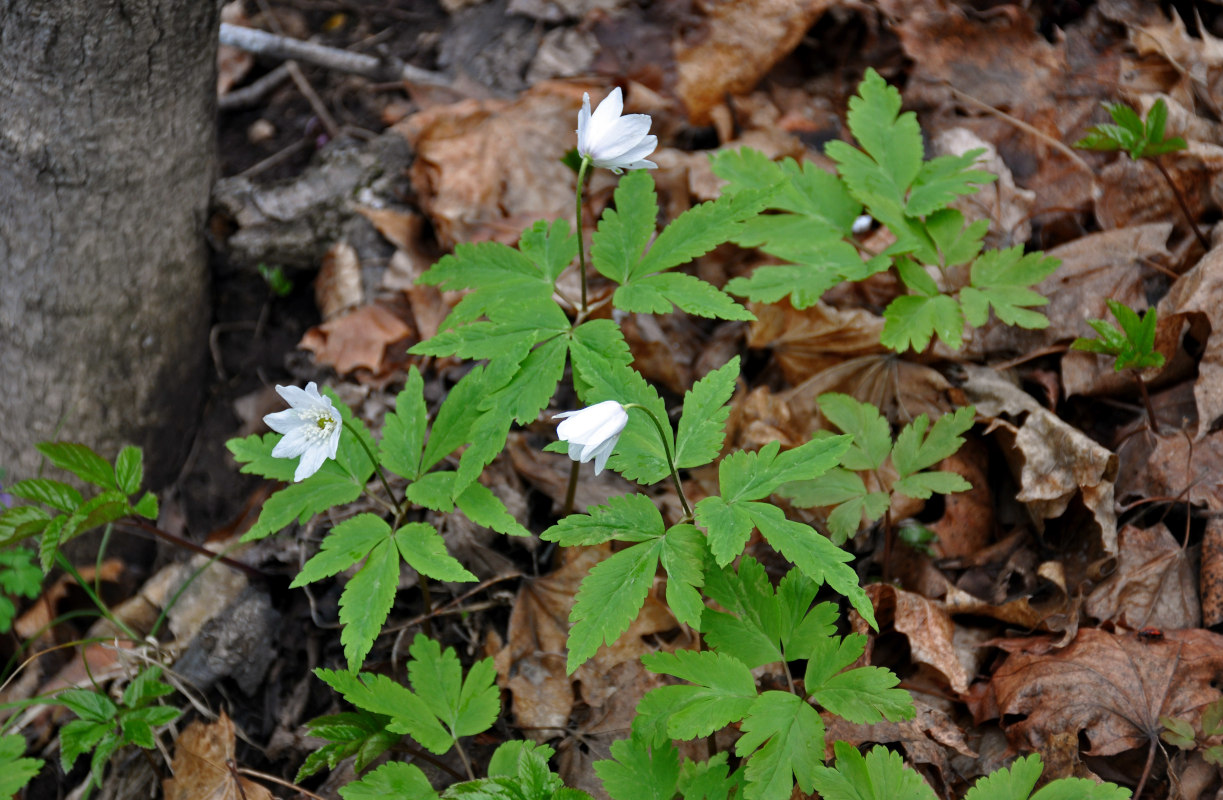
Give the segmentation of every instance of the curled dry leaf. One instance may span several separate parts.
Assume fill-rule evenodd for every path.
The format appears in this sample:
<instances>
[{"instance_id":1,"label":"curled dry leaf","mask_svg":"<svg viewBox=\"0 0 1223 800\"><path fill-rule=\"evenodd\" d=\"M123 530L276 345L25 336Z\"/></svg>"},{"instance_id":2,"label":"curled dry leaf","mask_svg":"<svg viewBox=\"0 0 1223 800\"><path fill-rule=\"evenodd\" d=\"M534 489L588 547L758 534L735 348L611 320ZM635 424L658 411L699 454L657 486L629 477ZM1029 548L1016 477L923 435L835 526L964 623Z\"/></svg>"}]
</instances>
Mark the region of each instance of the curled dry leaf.
<instances>
[{"instance_id":1,"label":"curled dry leaf","mask_svg":"<svg viewBox=\"0 0 1223 800\"><path fill-rule=\"evenodd\" d=\"M1172 536L1165 525L1161 523L1145 529L1129 525L1122 527L1118 534L1119 557L1115 571L1088 596L1085 605L1086 612L1102 621L1109 621L1134 631L1151 625L1161 629L1197 628L1201 623L1201 612L1196 584L1194 559Z\"/></svg>"},{"instance_id":2,"label":"curled dry leaf","mask_svg":"<svg viewBox=\"0 0 1223 800\"><path fill-rule=\"evenodd\" d=\"M1080 498L1095 523L1085 554L1091 558L1116 554L1116 512L1114 506L1114 484L1118 469L1118 457L1039 405L1034 399L993 369L966 365L967 378L963 388L967 401L976 406L978 414L995 418L1005 416L1022 421L1014 432L1013 446L1005 450L1021 487L1016 499L1026 504L1030 514L1037 524L1062 516L1076 497Z\"/></svg>"},{"instance_id":3,"label":"curled dry leaf","mask_svg":"<svg viewBox=\"0 0 1223 800\"><path fill-rule=\"evenodd\" d=\"M1007 727L1008 736L1015 746L1038 749L1059 735L1077 736L1084 732L1090 743L1089 755L1111 755L1127 750L1150 746L1162 730L1161 715L1197 720L1203 707L1221 697L1216 685L1223 679L1223 636L1199 629L1164 632L1162 638L1142 638L1131 632L1113 634L1095 628L1083 628L1066 649L1052 649L1049 637L995 642L1011 653L990 681L1000 715L1018 715L1024 719Z\"/></svg>"},{"instance_id":4,"label":"curled dry leaf","mask_svg":"<svg viewBox=\"0 0 1223 800\"><path fill-rule=\"evenodd\" d=\"M935 553L941 557L958 557L978 552L987 545L994 532L995 504L988 474L989 453L981 439L971 435L957 453L939 463L937 469L961 474L973 487L967 491L950 494L943 497L944 513L942 517L926 526L937 534L937 541L932 544Z\"/></svg>"},{"instance_id":5,"label":"curled dry leaf","mask_svg":"<svg viewBox=\"0 0 1223 800\"><path fill-rule=\"evenodd\" d=\"M412 328L396 313L380 303L373 303L314 327L306 332L298 346L314 353L316 363L332 367L342 376L360 369L367 369L375 376L381 376L396 364L401 350L407 351L405 341L413 335Z\"/></svg>"},{"instance_id":6,"label":"curled dry leaf","mask_svg":"<svg viewBox=\"0 0 1223 800\"><path fill-rule=\"evenodd\" d=\"M897 722L884 721L870 725L851 723L841 717L827 713L821 714L826 726L824 758L832 760L834 743L842 740L856 746L869 743L887 744L894 743L899 744L908 760L916 764L928 764L934 767L945 782L955 778L949 763L949 749L961 756L975 758L979 755L969 746L964 732L947 713L929 705L918 695L914 700L916 715L914 719Z\"/></svg>"},{"instance_id":7,"label":"curled dry leaf","mask_svg":"<svg viewBox=\"0 0 1223 800\"><path fill-rule=\"evenodd\" d=\"M1187 325L1196 339L1205 344L1198 363L1198 377L1194 385L1194 396L1197 406L1198 421L1197 434L1200 439L1216 427L1216 423L1223 419L1223 248L1216 247L1209 252L1191 269L1179 278L1157 306L1161 322L1176 323L1176 331Z\"/></svg>"},{"instance_id":8,"label":"curled dry leaf","mask_svg":"<svg viewBox=\"0 0 1223 800\"><path fill-rule=\"evenodd\" d=\"M1213 511L1223 511L1223 430L1196 441L1186 432L1173 432L1157 434L1144 430L1125 440L1118 451L1122 467L1117 479L1117 495L1125 503L1141 498L1175 498L1206 506Z\"/></svg>"},{"instance_id":9,"label":"curled dry leaf","mask_svg":"<svg viewBox=\"0 0 1223 800\"><path fill-rule=\"evenodd\" d=\"M355 308L364 302L364 292L362 284L361 267L356 250L347 241L340 241L330 247L322 259L322 263L315 281L315 300L324 321L329 321L349 310Z\"/></svg>"},{"instance_id":10,"label":"curled dry leaf","mask_svg":"<svg viewBox=\"0 0 1223 800\"><path fill-rule=\"evenodd\" d=\"M887 584L872 584L866 587L866 592L877 612L877 619L882 627L890 624L895 631L904 635L908 641L913 661L931 667L943 677L956 693L965 693L977 667L975 656L969 652L960 653L955 643L956 627L943 604ZM866 622L854 614L854 625L863 633L868 633Z\"/></svg>"},{"instance_id":11,"label":"curled dry leaf","mask_svg":"<svg viewBox=\"0 0 1223 800\"><path fill-rule=\"evenodd\" d=\"M163 782L163 789L166 800L273 800L273 795L263 786L236 773L234 724L223 710L219 718L212 724L197 720L186 728L175 743L175 753L171 766L174 777Z\"/></svg>"}]
</instances>

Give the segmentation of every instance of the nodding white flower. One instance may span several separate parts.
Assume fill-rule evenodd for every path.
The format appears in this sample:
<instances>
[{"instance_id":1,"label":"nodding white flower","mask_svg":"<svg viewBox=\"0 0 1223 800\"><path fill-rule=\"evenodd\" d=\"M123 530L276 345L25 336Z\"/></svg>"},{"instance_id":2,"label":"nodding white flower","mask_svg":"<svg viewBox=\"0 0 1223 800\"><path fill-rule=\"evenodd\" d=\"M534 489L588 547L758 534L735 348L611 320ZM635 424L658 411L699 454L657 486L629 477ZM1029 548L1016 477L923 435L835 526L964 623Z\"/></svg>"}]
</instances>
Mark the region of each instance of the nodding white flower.
<instances>
[{"instance_id":1,"label":"nodding white flower","mask_svg":"<svg viewBox=\"0 0 1223 800\"><path fill-rule=\"evenodd\" d=\"M602 471L616 444L619 436L628 422L628 413L618 401L608 400L583 409L554 415L554 419L567 418L557 426L558 439L568 442L568 454L571 459L584 463L594 459L595 476Z\"/></svg>"},{"instance_id":2,"label":"nodding white flower","mask_svg":"<svg viewBox=\"0 0 1223 800\"><path fill-rule=\"evenodd\" d=\"M295 386L276 386L276 391L291 407L286 410L266 415L263 420L272 430L285 435L270 454L277 458L301 458L294 475L294 481L299 482L313 475L327 459L336 457L341 434L342 418L328 397L321 396L314 382L309 382L304 390Z\"/></svg>"},{"instance_id":3,"label":"nodding white flower","mask_svg":"<svg viewBox=\"0 0 1223 800\"><path fill-rule=\"evenodd\" d=\"M623 104L621 88L616 87L591 114L589 93L584 93L577 131L579 155L590 158L594 166L606 168L618 174L624 169L656 168L657 164L644 159L654 151L657 145L657 137L648 133L652 118L643 114L631 114L622 116Z\"/></svg>"}]
</instances>

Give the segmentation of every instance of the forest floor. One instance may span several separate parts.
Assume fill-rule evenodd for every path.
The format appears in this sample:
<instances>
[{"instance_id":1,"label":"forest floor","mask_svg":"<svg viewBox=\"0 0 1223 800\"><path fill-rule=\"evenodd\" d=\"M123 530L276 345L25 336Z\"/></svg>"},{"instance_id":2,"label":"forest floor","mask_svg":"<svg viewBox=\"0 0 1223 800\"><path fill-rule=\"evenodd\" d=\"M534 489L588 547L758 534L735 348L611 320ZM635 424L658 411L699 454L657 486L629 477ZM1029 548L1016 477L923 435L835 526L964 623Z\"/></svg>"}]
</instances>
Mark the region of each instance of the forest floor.
<instances>
[{"instance_id":1,"label":"forest floor","mask_svg":"<svg viewBox=\"0 0 1223 800\"><path fill-rule=\"evenodd\" d=\"M993 322L973 331L961 347L895 354L879 345L883 308L904 289L891 272L833 289L812 307L751 304L756 322L717 322L684 315L626 315L621 324L639 370L675 408L695 380L737 355L744 364L728 425L727 447L798 446L821 424L814 398L833 390L876 403L895 425L976 402L978 419L963 448L939 467L965 476L973 489L925 502L896 497L888 515L934 534L926 543L884 547L882 526L867 526L847 543L881 625L866 651L872 663L895 671L919 708L915 720L863 726L829 718L827 739L892 746L945 798L1023 753L1040 752L1050 777L1095 775L1155 798L1223 798L1223 783L1201 715L1223 693L1223 312L1223 248L1203 246L1187 218L1209 238L1223 207L1223 38L1223 7L1212 3L1043 0L1013 5L967 0L652 2L641 0L254 1L229 5L230 22L352 51L393 56L446 77L441 86L374 81L301 62L299 76L242 96L282 62L222 51L219 178L210 232L215 248L210 394L200 432L180 479L162 496L161 528L219 549L238 541L276 485L240 471L225 441L267 431L262 416L283 409L275 384L326 384L376 431L414 364L433 409L463 372L458 360L407 356L408 347L433 335L459 295L419 284L419 275L461 242L514 242L534 219L573 219L573 176L559 161L572 146L582 96L624 87L627 111L651 115L662 224L720 192L708 155L742 146L831 168L824 144L850 138L845 109L868 67L879 71L918 116L929 155L985 147L984 167L1000 178L956 207L990 223L985 246L1045 251L1062 265L1036 289L1048 298L1049 328L1023 331ZM641 654L693 645L694 635L653 598L622 640L572 676L565 674L564 635L580 579L608 550L559 549L537 538L509 539L454 515L434 515L450 551L480 582L434 585L432 630L465 664L493 657L504 709L496 725L470 744L477 766L504 740L535 737L558 750L553 765L568 785L607 797L591 765L627 734L638 699L663 680L640 666ZM206 709L232 717L239 738L218 745L238 764L291 783L316 741L304 724L344 705L312 672L344 665L338 610L344 575L295 590L288 586L335 520L324 516L229 553L262 573L257 579L213 565L173 605L175 667ZM513 428L505 451L481 477L523 526L537 534L559 518L571 462L542 448L555 439L555 424L543 414L535 424ZM1166 364L1144 371L1153 421L1132 377L1097 355L1068 349L1112 299L1136 311L1159 310L1155 344ZM1072 149L1091 126L1109 121L1102 102L1125 102L1145 113L1161 97L1169 108L1167 132L1188 144L1158 162ZM162 545L97 560L110 605L161 607L188 555ZM407 648L425 613L416 574L405 569L390 618L363 667L404 680ZM11 690L32 695L114 666L113 649L57 650L20 674ZM30 717L49 760L28 797L67 797L87 780L86 758L65 776L54 754L58 716ZM144 756L118 754L101 797L144 797L160 776ZM696 260L693 273L719 286L769 260L759 252L726 245ZM85 605L68 580L19 610L18 633ZM634 488L610 471L580 486L578 511ZM329 799L355 775L351 759L300 784ZM588 187L588 223L610 204L618 177L599 170ZM40 634L49 644L83 637L89 622L68 621ZM439 788L462 771L450 756L425 767ZM748 548L776 577L783 564L758 537ZM1198 739L1176 746L1161 735L1179 718ZM683 477L699 497L713 477L696 469ZM794 508L795 517L824 530L826 512ZM890 244L878 225L861 237L876 252ZM274 797L308 796L265 780Z\"/></svg>"}]
</instances>

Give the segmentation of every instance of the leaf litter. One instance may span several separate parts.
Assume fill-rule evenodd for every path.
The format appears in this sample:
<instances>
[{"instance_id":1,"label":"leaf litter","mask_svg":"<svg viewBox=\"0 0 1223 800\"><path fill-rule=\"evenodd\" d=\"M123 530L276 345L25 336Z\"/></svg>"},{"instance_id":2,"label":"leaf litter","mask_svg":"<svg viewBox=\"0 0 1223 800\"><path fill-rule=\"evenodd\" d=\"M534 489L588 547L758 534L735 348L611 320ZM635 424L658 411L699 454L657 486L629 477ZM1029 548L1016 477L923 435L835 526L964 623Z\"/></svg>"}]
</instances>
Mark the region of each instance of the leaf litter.
<instances>
[{"instance_id":1,"label":"leaf litter","mask_svg":"<svg viewBox=\"0 0 1223 800\"><path fill-rule=\"evenodd\" d=\"M963 348L897 356L879 345L883 308L901 289L886 275L832 291L806 308L753 304L754 322L717 324L687 317L634 315L622 323L642 373L677 399L700 376L737 354L753 362L735 396L727 441L753 448L775 439L796 447L822 425L815 398L835 390L877 404L896 425L972 402L982 424L963 451L940 467L967 476L974 489L936 504L916 502L891 509L937 533L929 552L902 546L893 554L899 583L867 588L882 626L863 659L895 669L918 701L917 720L869 726L830 721L829 740L894 743L950 797L1009 753L1041 752L1055 774L1121 776L1135 786L1169 716L1199 724L1203 708L1220 697L1223 639L1205 628L1223 623L1223 433L1223 293L1218 248L1202 254L1165 182L1151 165L1066 147L1105 118L1100 101L1125 101L1144 111L1166 97L1170 129L1191 145L1165 165L1199 223L1217 217L1221 203L1218 121L1223 63L1218 13L1188 20L1155 4L1105 0L1078 15L1055 16L1052 4L997 4L754 0L647 16L634 4L594 3L546 23L578 37L592 65L574 81L539 81L515 96L492 97L473 91L397 92L394 103L361 86L395 124L379 137L412 153L397 163L372 146L330 163L327 151L300 179L264 186L228 177L217 192L232 228L226 244L234 261L285 263L304 284L319 270L300 352L273 364L273 372L346 385L366 409L387 408L411 362L424 371L430 411L461 375L453 362L406 357L407 346L432 336L461 295L417 283L422 270L459 242L515 241L525 224L572 215L572 176L558 158L573 145L572 121L582 95L625 85L628 110L654 115L663 145L655 155L663 222L717 194L721 182L708 167L708 152L747 146L828 166L821 144L845 136L844 103L865 66L875 66L901 85L937 153L982 147L999 182L956 202L971 218L988 218L990 245L1043 248L1063 265L1039 286L1052 324L1042 331L987 324ZM626 635L570 676L564 671L568 617L580 579L612 550L523 546L455 516L447 536L459 560L499 587L467 597L452 585L438 589L456 605L433 621L472 658L493 654L506 710L494 736L554 742L566 781L600 796L590 764L627 733L637 699L664 679L640 667L641 653L693 647L693 638L657 598L660 582ZM1159 341L1169 365L1152 374L1165 433L1144 428L1130 381L1094 354L1061 350L1105 313L1105 298L1160 311ZM537 530L563 506L569 462L542 449L553 430L542 422L513 432L506 456L486 475L525 526ZM344 577L306 598L277 602L295 634L272 635L266 646L285 657L261 678L273 710L315 665L333 663L335 602ZM178 738L169 795L180 799L271 796L235 771L233 725L223 714L216 724L193 723ZM766 255L725 246L698 260L694 269L723 283L771 261ZM250 560L270 569L296 571L313 546L291 537L255 545ZM577 509L598 505L630 486L610 472L579 485ZM174 653L203 633L217 613L207 602L198 615L173 618ZM307 691L275 725L297 731L306 717L337 710ZM612 201L613 178L598 174L590 186L587 225ZM289 778L309 747L296 733L271 766ZM370 665L393 675L404 667L391 641L378 641ZM1147 790L1174 797L1174 767L1160 762ZM66 665L76 680L117 660L97 650L97 664ZM849 542L865 564L877 544L869 530ZM394 606L392 622L415 619L419 608L405 596ZM716 478L694 469L686 479L695 497ZM892 244L879 232L863 234L862 245L879 250ZM245 68L235 61L221 77L238 86ZM212 599L226 607L242 591L229 586ZM616 45L637 38L653 61Z\"/></svg>"}]
</instances>

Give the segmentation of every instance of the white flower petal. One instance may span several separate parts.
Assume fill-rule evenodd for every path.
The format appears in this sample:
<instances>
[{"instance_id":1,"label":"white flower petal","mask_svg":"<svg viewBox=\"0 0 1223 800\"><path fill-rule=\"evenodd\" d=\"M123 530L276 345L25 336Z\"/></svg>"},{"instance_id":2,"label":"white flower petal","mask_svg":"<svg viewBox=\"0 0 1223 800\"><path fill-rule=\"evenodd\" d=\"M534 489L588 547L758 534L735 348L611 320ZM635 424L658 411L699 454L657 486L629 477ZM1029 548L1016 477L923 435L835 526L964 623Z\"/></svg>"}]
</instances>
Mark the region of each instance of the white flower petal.
<instances>
[{"instance_id":1,"label":"white flower petal","mask_svg":"<svg viewBox=\"0 0 1223 800\"><path fill-rule=\"evenodd\" d=\"M654 151L657 145L657 137L653 135L647 135L638 145L623 153L617 158L621 162L639 162ZM653 166L652 162L642 162L649 163Z\"/></svg>"},{"instance_id":2,"label":"white flower petal","mask_svg":"<svg viewBox=\"0 0 1223 800\"><path fill-rule=\"evenodd\" d=\"M291 408L264 416L264 421L274 431L284 435L274 448L271 455L278 458L301 458L293 476L295 481L301 481L318 471L325 461L337 457L343 419L329 398L321 395L316 384L310 381L304 389L292 386L277 386L276 390L290 404Z\"/></svg>"},{"instance_id":3,"label":"white flower petal","mask_svg":"<svg viewBox=\"0 0 1223 800\"><path fill-rule=\"evenodd\" d=\"M614 448L615 440L611 440L607 445L594 454L594 473L596 476L600 474L609 458Z\"/></svg>"},{"instance_id":4,"label":"white flower petal","mask_svg":"<svg viewBox=\"0 0 1223 800\"><path fill-rule=\"evenodd\" d=\"M583 106L579 113L579 118L578 127L576 132L578 137L578 149L580 153L586 153L588 148L587 145L589 137L591 114L589 93L583 93Z\"/></svg>"},{"instance_id":5,"label":"white flower petal","mask_svg":"<svg viewBox=\"0 0 1223 800\"><path fill-rule=\"evenodd\" d=\"M620 116L623 110L623 98L621 88L617 86L600 102L590 119L589 129L594 134L596 139L601 138L603 132L612 127Z\"/></svg>"},{"instance_id":6,"label":"white flower petal","mask_svg":"<svg viewBox=\"0 0 1223 800\"><path fill-rule=\"evenodd\" d=\"M297 427L302 423L300 412L296 409L291 408L286 410L265 415L263 418L264 423L275 432L284 434Z\"/></svg>"},{"instance_id":7,"label":"white flower petal","mask_svg":"<svg viewBox=\"0 0 1223 800\"><path fill-rule=\"evenodd\" d=\"M293 386L282 386L278 385L275 387L278 394L295 409L313 406L317 401L317 390L314 396L310 395L307 391L299 387Z\"/></svg>"},{"instance_id":8,"label":"white flower petal","mask_svg":"<svg viewBox=\"0 0 1223 800\"><path fill-rule=\"evenodd\" d=\"M578 411L565 412L553 416L564 420L557 427L558 438L568 443L568 454L571 459L584 463L595 460L595 474L599 474L615 447L619 436L628 422L628 414L620 402L608 400Z\"/></svg>"},{"instance_id":9,"label":"white flower petal","mask_svg":"<svg viewBox=\"0 0 1223 800\"><path fill-rule=\"evenodd\" d=\"M295 458L303 454L313 445L306 426L299 426L289 430L272 451L272 456L276 458Z\"/></svg>"},{"instance_id":10,"label":"white flower petal","mask_svg":"<svg viewBox=\"0 0 1223 800\"><path fill-rule=\"evenodd\" d=\"M623 110L622 90L617 86L599 105L594 112L590 113L589 96L584 93L583 106L579 113L577 134L579 154L598 167L606 168L618 173L624 168L639 168L656 166L651 162L643 160L657 147L657 137L648 134L652 120L648 115L640 114L621 115Z\"/></svg>"},{"instance_id":11,"label":"white flower petal","mask_svg":"<svg viewBox=\"0 0 1223 800\"><path fill-rule=\"evenodd\" d=\"M619 119L613 126L606 130L598 141L589 142L593 158L618 160L622 155L636 148L648 133L651 122L650 117L643 115L632 115Z\"/></svg>"},{"instance_id":12,"label":"white flower petal","mask_svg":"<svg viewBox=\"0 0 1223 800\"><path fill-rule=\"evenodd\" d=\"M302 454L301 459L295 472L294 478L295 482L299 482L311 476L320 468L327 458L326 453L321 449L316 447L307 450Z\"/></svg>"}]
</instances>

